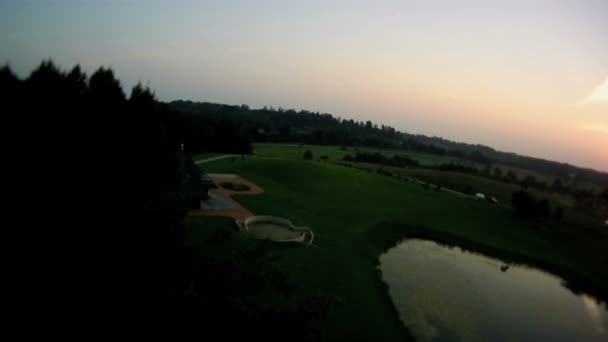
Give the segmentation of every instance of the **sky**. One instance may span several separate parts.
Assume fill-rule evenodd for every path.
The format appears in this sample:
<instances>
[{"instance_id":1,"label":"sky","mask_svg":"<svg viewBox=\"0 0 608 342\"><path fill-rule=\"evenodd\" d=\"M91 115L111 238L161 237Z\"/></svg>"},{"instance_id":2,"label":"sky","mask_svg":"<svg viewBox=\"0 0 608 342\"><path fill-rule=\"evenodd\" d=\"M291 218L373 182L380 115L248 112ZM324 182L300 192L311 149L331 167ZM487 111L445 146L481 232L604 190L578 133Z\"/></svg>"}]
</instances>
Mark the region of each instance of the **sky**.
<instances>
[{"instance_id":1,"label":"sky","mask_svg":"<svg viewBox=\"0 0 608 342\"><path fill-rule=\"evenodd\" d=\"M111 66L127 91L139 81L150 86L163 102L178 99L301 109L331 113L339 117L390 125L402 131L443 137L451 140L488 145L497 149L608 171L608 1L602 0L405 1L292 1L286 0L264 1L85 1L0 1L0 63L6 63L23 78L44 59L49 58L65 69L79 64L90 73L100 66Z\"/></svg>"}]
</instances>

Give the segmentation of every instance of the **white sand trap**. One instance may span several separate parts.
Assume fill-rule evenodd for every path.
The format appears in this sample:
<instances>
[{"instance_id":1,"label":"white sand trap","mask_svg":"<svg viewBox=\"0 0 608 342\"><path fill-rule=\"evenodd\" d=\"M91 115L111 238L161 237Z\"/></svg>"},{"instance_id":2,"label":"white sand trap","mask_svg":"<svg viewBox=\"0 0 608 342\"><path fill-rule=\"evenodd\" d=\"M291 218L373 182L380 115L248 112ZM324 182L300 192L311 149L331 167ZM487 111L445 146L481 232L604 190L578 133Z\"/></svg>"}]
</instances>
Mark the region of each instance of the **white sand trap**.
<instances>
[{"instance_id":1,"label":"white sand trap","mask_svg":"<svg viewBox=\"0 0 608 342\"><path fill-rule=\"evenodd\" d=\"M242 231L252 238L275 241L278 242L301 242L309 244L312 243L313 237L312 231L306 227L296 227L289 220L281 218L269 216L253 216L241 221L236 221Z\"/></svg>"},{"instance_id":2,"label":"white sand trap","mask_svg":"<svg viewBox=\"0 0 608 342\"><path fill-rule=\"evenodd\" d=\"M256 238L273 240L282 241L286 241L297 240L303 236L304 232L292 230L285 226L273 223L267 222L261 222L248 225L247 229L250 234Z\"/></svg>"}]
</instances>

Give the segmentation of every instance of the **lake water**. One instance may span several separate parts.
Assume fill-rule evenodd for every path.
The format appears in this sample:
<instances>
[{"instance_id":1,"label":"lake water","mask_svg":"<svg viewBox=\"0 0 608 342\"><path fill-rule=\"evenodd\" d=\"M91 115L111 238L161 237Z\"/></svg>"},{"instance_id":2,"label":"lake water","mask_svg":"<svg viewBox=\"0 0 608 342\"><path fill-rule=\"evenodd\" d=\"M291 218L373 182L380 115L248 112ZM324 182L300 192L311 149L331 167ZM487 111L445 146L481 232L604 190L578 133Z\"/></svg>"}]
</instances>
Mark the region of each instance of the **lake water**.
<instances>
[{"instance_id":1,"label":"lake water","mask_svg":"<svg viewBox=\"0 0 608 342\"><path fill-rule=\"evenodd\" d=\"M605 303L599 303L588 295L576 295L563 285L560 278L540 270L522 266L507 265L499 260L468 252L456 247L452 248L443 246L431 241L413 239L402 242L379 257L383 280L389 285L389 293L405 325L418 340L515 341L608 341L608 311Z\"/></svg>"}]
</instances>

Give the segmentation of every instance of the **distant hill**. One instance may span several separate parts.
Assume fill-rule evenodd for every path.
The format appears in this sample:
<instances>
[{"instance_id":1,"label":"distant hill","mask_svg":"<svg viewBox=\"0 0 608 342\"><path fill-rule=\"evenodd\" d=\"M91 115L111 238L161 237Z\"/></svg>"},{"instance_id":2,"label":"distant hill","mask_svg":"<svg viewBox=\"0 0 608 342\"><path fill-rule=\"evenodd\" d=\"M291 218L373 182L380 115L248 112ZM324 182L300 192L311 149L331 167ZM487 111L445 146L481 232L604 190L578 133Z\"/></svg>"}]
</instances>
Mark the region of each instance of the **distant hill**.
<instances>
[{"instance_id":1,"label":"distant hill","mask_svg":"<svg viewBox=\"0 0 608 342\"><path fill-rule=\"evenodd\" d=\"M172 108L190 116L195 131L204 132L207 125L216 125L220 122L250 139L257 142L290 142L325 145L378 147L399 149L445 156L454 156L479 163L488 168L497 166L529 170L546 175L549 182L560 179L569 184L582 187L600 189L608 188L608 173L575 166L570 164L519 155L514 153L498 151L488 146L456 142L441 138L403 132L389 126L376 124L370 121L357 121L350 119L342 119L326 113L312 112L304 110L298 111L293 109L271 108L252 109L245 105L232 105L178 100L168 103ZM212 142L203 140L199 141L202 149L206 146L213 146Z\"/></svg>"}]
</instances>

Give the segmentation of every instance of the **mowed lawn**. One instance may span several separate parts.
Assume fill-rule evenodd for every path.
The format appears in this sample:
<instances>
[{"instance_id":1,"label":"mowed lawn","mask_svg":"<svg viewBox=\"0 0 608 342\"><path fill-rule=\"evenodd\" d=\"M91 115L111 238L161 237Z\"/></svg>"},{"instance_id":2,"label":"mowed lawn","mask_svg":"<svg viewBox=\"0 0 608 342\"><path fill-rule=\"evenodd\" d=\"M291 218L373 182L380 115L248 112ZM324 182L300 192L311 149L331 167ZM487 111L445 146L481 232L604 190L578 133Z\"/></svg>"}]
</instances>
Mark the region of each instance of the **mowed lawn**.
<instances>
[{"instance_id":1,"label":"mowed lawn","mask_svg":"<svg viewBox=\"0 0 608 342\"><path fill-rule=\"evenodd\" d=\"M469 186L471 187L471 194L480 193L494 197L499 200L499 203L510 206L512 194L521 189L519 184L508 183L478 175L421 168L401 168L386 166L382 169L397 175L410 177L415 179L433 184L437 184L462 192ZM545 198L551 200L554 204L566 207L570 207L574 204L574 200L568 196L556 193L545 192L534 189L528 191L538 198ZM365 164L361 163L360 166L378 169L379 165Z\"/></svg>"},{"instance_id":2,"label":"mowed lawn","mask_svg":"<svg viewBox=\"0 0 608 342\"><path fill-rule=\"evenodd\" d=\"M390 158L395 154L407 156L417 161L423 166L435 166L447 163L454 163L483 169L485 165L454 157L400 150L363 147L349 147L278 143L254 143L254 152L258 155L266 157L303 160L304 151L309 150L313 153L313 160L319 160L319 156L327 156L329 162L335 162L342 161L343 157L348 154L354 156L357 152L380 153ZM445 171L423 168L400 168L388 166L383 166L384 170L430 183L449 187L460 192L464 191L467 185L471 187L472 195L479 192L497 198L501 204L510 205L512 193L520 189L519 184L511 184L479 175ZM574 204L574 200L568 196L531 189L529 191L537 197L549 199L556 205L564 207L570 207ZM498 165L505 173L509 170L514 171L520 179L526 176L531 175L550 185L553 179L540 173L527 170ZM380 165L350 162L350 164L377 169Z\"/></svg>"},{"instance_id":3,"label":"mowed lawn","mask_svg":"<svg viewBox=\"0 0 608 342\"><path fill-rule=\"evenodd\" d=\"M395 154L402 155L406 155L422 164L420 165L431 166L452 162L464 165L482 167L472 162L454 157L440 156L401 150L373 148L365 147L347 147L314 145L296 144L258 143L254 143L254 153L261 156L291 159L303 159L304 151L309 150L313 153L313 159L319 159L320 156L327 156L329 161L335 162L341 160L347 154L354 156L357 152L376 153L380 153L390 158Z\"/></svg>"},{"instance_id":4,"label":"mowed lawn","mask_svg":"<svg viewBox=\"0 0 608 342\"><path fill-rule=\"evenodd\" d=\"M377 268L378 257L387 243L396 236L423 232L447 241L461 242L490 249L500 254L511 255L541 264L554 266L595 282L599 287L608 288L605 266L607 260L604 236L574 238L516 219L509 208L464 198L448 193L425 190L420 185L377 174L324 162L258 157L248 157L243 160L217 160L204 165L207 172L222 172L239 174L264 188L265 193L261 195L241 195L234 198L256 214L284 217L292 220L295 224L311 227L315 234L314 247L276 245L273 249L282 256L279 264L299 285L302 294L322 293L336 295L344 301L344 306L333 311L327 321L325 336L328 340L363 341L402 341L406 336L379 276ZM187 222L193 236L202 238L216 227L228 229L232 226L231 219L213 218L189 218ZM238 237L244 243L258 243ZM196 244L196 238L190 242Z\"/></svg>"},{"instance_id":5,"label":"mowed lawn","mask_svg":"<svg viewBox=\"0 0 608 342\"><path fill-rule=\"evenodd\" d=\"M291 159L303 159L304 151L309 150L313 153L313 159L318 160L320 156L327 156L329 161L334 162L341 161L344 156L348 154L354 156L357 152L380 153L390 158L395 155L405 155L419 162L421 166L430 167L448 163L464 165L482 170L486 167L485 165L461 158L449 156L441 156L432 154L393 149L362 147L349 147L279 143L254 143L254 153L261 156ZM455 177L462 178L473 177L481 181L482 185L478 191L495 188L497 192L494 197L501 197L506 194L509 199L513 189L520 186L484 178L475 175L457 174L453 172L446 177L451 179ZM505 175L509 171L513 171L520 180L528 176L532 176L550 186L555 178L546 174L520 168L501 165L492 165L490 168L499 167ZM431 170L416 168L418 174L428 178L440 179L445 178L445 171ZM565 206L570 206L572 201L564 196L553 196L555 201ZM596 185L583 182L576 185L586 188L600 190ZM447 182L456 185L465 184L459 180L451 181ZM494 183L502 183L502 185L490 185ZM546 197L546 193L538 195Z\"/></svg>"}]
</instances>

